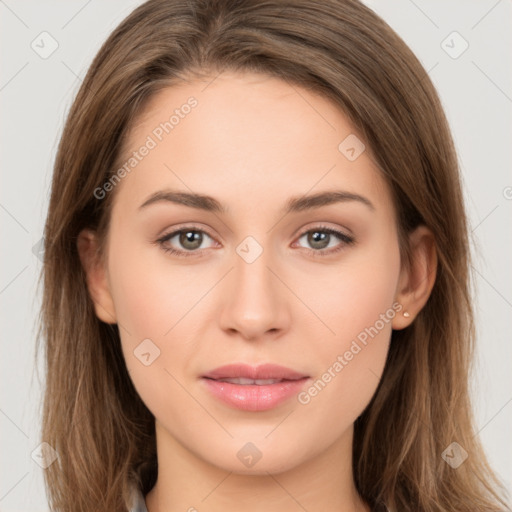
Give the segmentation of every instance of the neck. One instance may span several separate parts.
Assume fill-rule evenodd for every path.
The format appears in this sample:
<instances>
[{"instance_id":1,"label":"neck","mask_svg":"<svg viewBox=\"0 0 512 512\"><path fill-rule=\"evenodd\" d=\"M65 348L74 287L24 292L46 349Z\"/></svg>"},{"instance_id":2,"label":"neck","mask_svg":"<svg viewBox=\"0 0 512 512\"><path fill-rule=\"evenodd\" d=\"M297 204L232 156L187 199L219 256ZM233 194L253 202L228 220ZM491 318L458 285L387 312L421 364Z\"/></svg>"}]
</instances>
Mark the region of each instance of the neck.
<instances>
[{"instance_id":1,"label":"neck","mask_svg":"<svg viewBox=\"0 0 512 512\"><path fill-rule=\"evenodd\" d=\"M299 465L281 472L271 473L261 470L259 474L240 474L217 467L192 453L168 433L157 420L156 425L158 463L158 480L146 497L147 512L167 512L180 510L194 512L238 512L242 503L244 512L281 512L289 510L324 510L344 512L369 512L369 508L358 495L353 479L351 454L352 448L353 426L333 445L323 452Z\"/></svg>"}]
</instances>

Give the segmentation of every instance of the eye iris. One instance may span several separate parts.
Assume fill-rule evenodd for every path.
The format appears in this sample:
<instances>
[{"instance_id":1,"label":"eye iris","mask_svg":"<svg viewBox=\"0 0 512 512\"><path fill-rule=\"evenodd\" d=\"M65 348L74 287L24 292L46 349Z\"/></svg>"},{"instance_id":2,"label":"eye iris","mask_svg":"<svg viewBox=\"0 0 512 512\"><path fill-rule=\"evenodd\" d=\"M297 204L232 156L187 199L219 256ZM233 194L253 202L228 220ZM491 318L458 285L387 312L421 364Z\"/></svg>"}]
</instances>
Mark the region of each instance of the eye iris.
<instances>
[{"instance_id":1,"label":"eye iris","mask_svg":"<svg viewBox=\"0 0 512 512\"><path fill-rule=\"evenodd\" d=\"M185 231L180 233L179 240L180 244L185 248L191 250L196 249L201 246L202 240L202 233L195 231ZM192 246L188 245L190 242Z\"/></svg>"},{"instance_id":2,"label":"eye iris","mask_svg":"<svg viewBox=\"0 0 512 512\"><path fill-rule=\"evenodd\" d=\"M329 238L330 234L322 232L317 231L313 231L308 234L308 243L310 243L312 247L322 249L328 246Z\"/></svg>"}]
</instances>

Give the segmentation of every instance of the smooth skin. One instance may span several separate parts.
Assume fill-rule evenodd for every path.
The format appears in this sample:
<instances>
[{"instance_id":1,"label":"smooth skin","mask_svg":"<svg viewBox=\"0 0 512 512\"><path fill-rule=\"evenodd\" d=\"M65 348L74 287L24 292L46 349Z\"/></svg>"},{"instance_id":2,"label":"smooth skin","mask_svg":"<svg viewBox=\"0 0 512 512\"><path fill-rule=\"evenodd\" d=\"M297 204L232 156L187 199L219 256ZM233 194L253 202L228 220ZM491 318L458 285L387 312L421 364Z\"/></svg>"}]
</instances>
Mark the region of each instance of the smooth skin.
<instances>
[{"instance_id":1,"label":"smooth skin","mask_svg":"<svg viewBox=\"0 0 512 512\"><path fill-rule=\"evenodd\" d=\"M401 263L394 206L389 189L367 149L352 162L337 147L355 130L345 115L328 100L312 92L260 74L227 72L203 80L197 79L164 89L154 96L131 131L125 149L127 160L171 114L193 96L199 103L117 184L104 264L94 256L98 241L90 229L80 232L78 247L97 317L104 322L118 324L126 366L139 395L155 417L159 471L157 483L146 497L148 512L182 511L218 512L243 511L370 511L355 489L352 470L353 425L376 391L386 360L392 329L405 329L426 303L435 280L437 260L433 234L422 226L410 235L413 258L411 267ZM310 376L306 390L328 370L364 329L374 325L395 303L404 307L305 405L295 397L265 412L238 411L209 394L200 376L228 363L277 363ZM217 200L227 211L212 212L164 200L139 208L154 193L165 189L207 195ZM365 197L373 207L355 199L283 214L288 198L337 190ZM133 352L148 338L161 352L148 367ZM250 441L262 456L252 467L247 467L236 455ZM248 235L258 243L243 247L263 252L250 264L236 250ZM199 241L177 236L159 244L157 240L183 227L199 230ZM353 244L324 232L328 227L354 239ZM170 254L164 248L187 252L189 256Z\"/></svg>"}]
</instances>

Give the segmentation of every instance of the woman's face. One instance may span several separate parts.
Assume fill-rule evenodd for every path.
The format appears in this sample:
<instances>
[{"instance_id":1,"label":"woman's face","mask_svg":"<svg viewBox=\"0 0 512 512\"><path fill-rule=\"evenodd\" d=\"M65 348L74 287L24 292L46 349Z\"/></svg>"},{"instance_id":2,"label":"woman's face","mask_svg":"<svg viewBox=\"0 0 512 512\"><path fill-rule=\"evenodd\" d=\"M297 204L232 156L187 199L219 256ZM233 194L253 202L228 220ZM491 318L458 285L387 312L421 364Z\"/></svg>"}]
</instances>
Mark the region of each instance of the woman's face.
<instances>
[{"instance_id":1,"label":"woman's face","mask_svg":"<svg viewBox=\"0 0 512 512\"><path fill-rule=\"evenodd\" d=\"M354 420L364 411L376 389L384 367L392 328L402 306L396 304L401 268L394 209L389 190L346 116L322 97L282 81L256 74L223 73L211 82L198 81L165 89L156 95L131 131L124 154L126 164L119 183L105 186L98 195L115 192L107 249L107 281L113 307L103 304L118 324L126 366L139 394L156 419L161 436L210 463L231 471L256 473L284 471L310 460L334 445L349 447Z\"/></svg>"}]
</instances>

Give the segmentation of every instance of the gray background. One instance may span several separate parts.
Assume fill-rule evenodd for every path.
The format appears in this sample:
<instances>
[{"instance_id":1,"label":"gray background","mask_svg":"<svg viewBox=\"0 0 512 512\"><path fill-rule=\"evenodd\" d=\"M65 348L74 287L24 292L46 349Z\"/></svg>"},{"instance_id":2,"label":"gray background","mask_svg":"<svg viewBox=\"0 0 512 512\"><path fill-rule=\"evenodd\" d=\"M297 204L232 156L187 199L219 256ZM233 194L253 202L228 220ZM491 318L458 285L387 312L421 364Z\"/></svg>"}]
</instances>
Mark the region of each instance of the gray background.
<instances>
[{"instance_id":1,"label":"gray background","mask_svg":"<svg viewBox=\"0 0 512 512\"><path fill-rule=\"evenodd\" d=\"M102 43L114 28L141 1L111 0L31 1L0 0L1 66L0 70L1 134L1 167L0 218L2 249L0 272L1 351L0 424L0 511L48 511L42 480L43 469L30 456L39 444L39 405L41 401L41 384L33 365L35 321L40 303L35 284L41 267L36 248L41 238L50 189L52 166L64 119L89 64ZM512 0L384 0L366 0L403 38L420 59L437 87L450 122L459 154L473 239L475 277L474 282L478 332L477 370L472 382L477 427L492 465L512 492L512 344L510 335L512 312L512 231L510 227L512 204L511 143L512 105L511 40ZM59 47L49 56L39 54L50 50L53 39Z\"/></svg>"}]
</instances>

